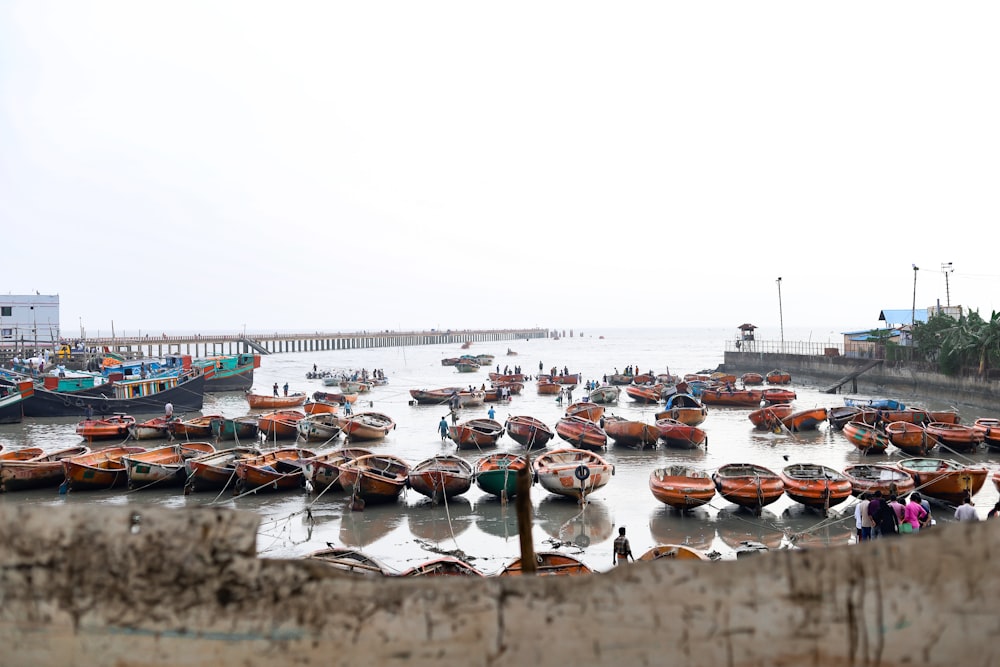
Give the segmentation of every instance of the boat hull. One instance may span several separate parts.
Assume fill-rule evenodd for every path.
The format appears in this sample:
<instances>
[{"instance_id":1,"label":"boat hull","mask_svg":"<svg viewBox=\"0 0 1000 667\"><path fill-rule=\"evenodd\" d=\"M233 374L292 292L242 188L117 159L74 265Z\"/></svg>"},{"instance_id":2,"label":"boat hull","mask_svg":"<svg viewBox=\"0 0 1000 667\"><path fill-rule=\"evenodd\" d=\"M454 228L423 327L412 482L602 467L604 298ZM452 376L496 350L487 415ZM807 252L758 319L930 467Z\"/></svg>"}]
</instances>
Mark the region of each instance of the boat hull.
<instances>
[{"instance_id":1,"label":"boat hull","mask_svg":"<svg viewBox=\"0 0 1000 667\"><path fill-rule=\"evenodd\" d=\"M707 504L715 497L717 490L714 482L708 474L685 466L671 466L666 468L660 468L651 472L649 478L649 487L652 494L658 501L680 510L689 510Z\"/></svg>"},{"instance_id":2,"label":"boat hull","mask_svg":"<svg viewBox=\"0 0 1000 667\"><path fill-rule=\"evenodd\" d=\"M172 403L175 414L202 411L206 379L204 375L196 375L177 385L151 395L125 399L114 397L112 385L74 392L58 392L36 387L33 395L24 401L24 415L28 417L74 417L86 414L88 405L94 415L106 416L118 413L132 414L164 414L166 403Z\"/></svg>"}]
</instances>

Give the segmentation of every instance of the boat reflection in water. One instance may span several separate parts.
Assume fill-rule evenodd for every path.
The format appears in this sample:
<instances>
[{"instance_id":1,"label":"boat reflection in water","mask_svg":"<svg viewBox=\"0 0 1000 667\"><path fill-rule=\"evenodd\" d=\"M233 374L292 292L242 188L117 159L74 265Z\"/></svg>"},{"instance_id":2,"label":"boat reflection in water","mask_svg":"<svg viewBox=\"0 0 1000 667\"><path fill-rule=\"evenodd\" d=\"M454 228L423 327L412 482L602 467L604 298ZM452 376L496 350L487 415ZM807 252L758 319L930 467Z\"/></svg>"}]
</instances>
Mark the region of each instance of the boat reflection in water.
<instances>
[{"instance_id":1,"label":"boat reflection in water","mask_svg":"<svg viewBox=\"0 0 1000 667\"><path fill-rule=\"evenodd\" d=\"M460 497L453 497L435 504L428 499L408 508L405 512L410 533L417 538L437 543L448 541L466 531L472 523L472 506L468 499Z\"/></svg>"},{"instance_id":2,"label":"boat reflection in water","mask_svg":"<svg viewBox=\"0 0 1000 667\"><path fill-rule=\"evenodd\" d=\"M585 505L581 506L564 498L549 496L541 500L536 511L537 524L549 535L560 542L570 544L580 548L586 548L610 540L613 532L613 523L607 505L602 500L591 500Z\"/></svg>"},{"instance_id":3,"label":"boat reflection in water","mask_svg":"<svg viewBox=\"0 0 1000 667\"><path fill-rule=\"evenodd\" d=\"M702 508L696 508L687 512L678 512L662 505L649 513L649 531L656 543L661 544L681 544L691 546L707 551L712 550L715 537L715 529L709 510ZM635 543L633 547L633 552L641 551L646 546ZM632 538L634 543L637 538Z\"/></svg>"},{"instance_id":4,"label":"boat reflection in water","mask_svg":"<svg viewBox=\"0 0 1000 667\"><path fill-rule=\"evenodd\" d=\"M398 505L371 505L361 512L350 510L349 506L342 512L339 536L339 541L342 545L358 548L365 548L383 539L400 527L403 522L403 516Z\"/></svg>"},{"instance_id":5,"label":"boat reflection in water","mask_svg":"<svg viewBox=\"0 0 1000 667\"><path fill-rule=\"evenodd\" d=\"M485 534L505 540L518 541L518 530L516 508L514 502L502 503L498 498L491 496L483 496L475 503L476 525Z\"/></svg>"}]
</instances>

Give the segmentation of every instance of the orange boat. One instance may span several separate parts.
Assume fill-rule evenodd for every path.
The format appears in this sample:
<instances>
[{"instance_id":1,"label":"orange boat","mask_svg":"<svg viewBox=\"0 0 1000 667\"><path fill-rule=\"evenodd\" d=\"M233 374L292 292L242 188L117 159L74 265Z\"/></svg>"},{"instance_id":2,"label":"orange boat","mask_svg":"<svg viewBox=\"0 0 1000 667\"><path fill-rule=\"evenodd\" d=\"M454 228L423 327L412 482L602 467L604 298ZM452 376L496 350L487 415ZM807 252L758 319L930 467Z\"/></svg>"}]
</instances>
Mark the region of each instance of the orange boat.
<instances>
[{"instance_id":1,"label":"orange boat","mask_svg":"<svg viewBox=\"0 0 1000 667\"><path fill-rule=\"evenodd\" d=\"M765 379L768 384L789 384L791 381L791 375L787 372L779 370L772 370L766 374Z\"/></svg>"},{"instance_id":2,"label":"orange boat","mask_svg":"<svg viewBox=\"0 0 1000 667\"><path fill-rule=\"evenodd\" d=\"M783 426L782 420L790 416L794 410L793 406L789 404L778 404L768 406L752 411L748 417L754 426L756 430L767 431L780 431Z\"/></svg>"},{"instance_id":3,"label":"orange boat","mask_svg":"<svg viewBox=\"0 0 1000 667\"><path fill-rule=\"evenodd\" d=\"M567 416L576 416L584 418L596 423L599 422L605 411L605 406L587 401L581 401L572 404L567 407L565 414Z\"/></svg>"},{"instance_id":4,"label":"orange boat","mask_svg":"<svg viewBox=\"0 0 1000 667\"><path fill-rule=\"evenodd\" d=\"M593 570L577 558L564 553L543 551L535 553L536 563L535 574L539 576L554 575L571 575L592 574ZM520 576L524 574L521 558L517 558L508 564L499 572L498 576Z\"/></svg>"},{"instance_id":5,"label":"orange boat","mask_svg":"<svg viewBox=\"0 0 1000 667\"><path fill-rule=\"evenodd\" d=\"M127 455L146 451L144 447L130 446L120 446L107 448L68 458L62 460L65 477L64 483L67 490L106 489L125 485L127 481L126 468L121 459Z\"/></svg>"},{"instance_id":6,"label":"orange boat","mask_svg":"<svg viewBox=\"0 0 1000 667\"><path fill-rule=\"evenodd\" d=\"M816 430L821 423L827 420L827 410L825 407L802 410L795 412L781 419L781 421L785 428L793 432L797 432L809 430Z\"/></svg>"},{"instance_id":7,"label":"orange boat","mask_svg":"<svg viewBox=\"0 0 1000 667\"><path fill-rule=\"evenodd\" d=\"M538 395L554 395L559 394L562 390L562 385L548 380L540 380L536 383Z\"/></svg>"},{"instance_id":8,"label":"orange boat","mask_svg":"<svg viewBox=\"0 0 1000 667\"><path fill-rule=\"evenodd\" d=\"M825 513L829 508L838 504L851 497L853 488L849 479L837 470L823 465L807 463L799 463L784 467L780 474L785 493L793 500L809 507L820 509Z\"/></svg>"},{"instance_id":9,"label":"orange boat","mask_svg":"<svg viewBox=\"0 0 1000 667\"><path fill-rule=\"evenodd\" d=\"M305 467L304 460L316 456L315 451L291 447L270 451L257 456L237 459L235 463L235 473L237 480L236 492L240 493L254 489L261 490L286 490L302 487L305 483Z\"/></svg>"},{"instance_id":10,"label":"orange boat","mask_svg":"<svg viewBox=\"0 0 1000 667\"><path fill-rule=\"evenodd\" d=\"M303 405L303 410L307 415L329 413L336 413L339 409L339 403L323 401L308 400Z\"/></svg>"},{"instance_id":11,"label":"orange boat","mask_svg":"<svg viewBox=\"0 0 1000 667\"><path fill-rule=\"evenodd\" d=\"M667 467L659 468L652 471L649 477L649 487L654 497L661 502L680 510L688 510L709 503L716 495L716 485L709 474L690 466L682 465L673 465Z\"/></svg>"},{"instance_id":12,"label":"orange boat","mask_svg":"<svg viewBox=\"0 0 1000 667\"><path fill-rule=\"evenodd\" d=\"M892 409L863 408L853 419L870 425L874 425L878 423L890 423L899 421L916 424L924 424L929 423L934 420L929 412L925 410L916 408Z\"/></svg>"},{"instance_id":13,"label":"orange boat","mask_svg":"<svg viewBox=\"0 0 1000 667\"><path fill-rule=\"evenodd\" d=\"M12 453L16 456L10 457L7 452L0 456L0 491L6 492L58 485L65 477L62 459L89 453L91 449L84 445L75 445L45 454L40 448L26 448ZM36 456L25 459L21 457L34 451Z\"/></svg>"},{"instance_id":14,"label":"orange boat","mask_svg":"<svg viewBox=\"0 0 1000 667\"><path fill-rule=\"evenodd\" d=\"M637 560L640 561L653 561L663 559L708 561L713 560L704 551L690 546L677 544L660 544L651 548L641 555Z\"/></svg>"},{"instance_id":15,"label":"orange boat","mask_svg":"<svg viewBox=\"0 0 1000 667\"><path fill-rule=\"evenodd\" d=\"M79 422L76 427L76 433L85 438L89 443L95 440L116 439L126 440L129 436L129 430L136 422L135 418L129 415L117 414L104 419L89 419Z\"/></svg>"},{"instance_id":16,"label":"orange boat","mask_svg":"<svg viewBox=\"0 0 1000 667\"><path fill-rule=\"evenodd\" d=\"M852 464L844 467L843 475L851 482L853 495L859 497L863 493L872 493L880 490L885 498L894 495L901 497L907 495L915 489L914 479L907 473L892 465L884 464Z\"/></svg>"},{"instance_id":17,"label":"orange boat","mask_svg":"<svg viewBox=\"0 0 1000 667\"><path fill-rule=\"evenodd\" d=\"M448 431L450 439L454 441L459 449L478 449L497 446L498 440L504 433L504 426L495 420L486 418L476 418L449 427Z\"/></svg>"},{"instance_id":18,"label":"orange boat","mask_svg":"<svg viewBox=\"0 0 1000 667\"><path fill-rule=\"evenodd\" d=\"M702 391L701 398L701 402L706 405L713 405L731 407L759 407L763 397L763 391L758 389L712 388L707 388Z\"/></svg>"},{"instance_id":19,"label":"orange boat","mask_svg":"<svg viewBox=\"0 0 1000 667\"><path fill-rule=\"evenodd\" d=\"M630 420L613 415L604 418L603 427L608 437L612 439L617 445L641 449L650 446L655 447L660 437L660 431L655 424L650 424L636 420Z\"/></svg>"},{"instance_id":20,"label":"orange boat","mask_svg":"<svg viewBox=\"0 0 1000 667\"><path fill-rule=\"evenodd\" d=\"M212 419L223 419L223 416L218 414L195 417L189 420L181 420L177 419L169 421L167 427L169 432L174 438L183 439L187 439L206 440L212 438Z\"/></svg>"},{"instance_id":21,"label":"orange boat","mask_svg":"<svg viewBox=\"0 0 1000 667\"><path fill-rule=\"evenodd\" d=\"M315 391L312 395L312 400L321 402L336 403L342 405L346 403L355 403L359 395L355 394L345 394L337 392L331 392Z\"/></svg>"},{"instance_id":22,"label":"orange boat","mask_svg":"<svg viewBox=\"0 0 1000 667\"><path fill-rule=\"evenodd\" d=\"M307 398L306 394L302 392L298 392L284 396L280 396L256 394L247 391L246 396L250 409L264 409L277 410L301 406L306 402Z\"/></svg>"},{"instance_id":23,"label":"orange boat","mask_svg":"<svg viewBox=\"0 0 1000 667\"><path fill-rule=\"evenodd\" d=\"M486 576L473 566L457 558L450 556L441 556L412 567L402 572L399 576L406 577L445 576L466 576L481 577Z\"/></svg>"},{"instance_id":24,"label":"orange boat","mask_svg":"<svg viewBox=\"0 0 1000 667\"><path fill-rule=\"evenodd\" d=\"M842 431L849 441L865 454L875 454L884 453L890 444L887 434L875 426L858 421L852 420L844 425Z\"/></svg>"},{"instance_id":25,"label":"orange boat","mask_svg":"<svg viewBox=\"0 0 1000 667\"><path fill-rule=\"evenodd\" d=\"M531 416L511 416L506 421L505 426L507 434L519 444L529 449L544 447L554 436L554 432L543 422Z\"/></svg>"},{"instance_id":26,"label":"orange boat","mask_svg":"<svg viewBox=\"0 0 1000 667\"><path fill-rule=\"evenodd\" d=\"M722 465L712 476L718 491L726 500L759 514L763 507L776 501L784 494L784 484L780 476L764 466L750 463L737 463Z\"/></svg>"},{"instance_id":27,"label":"orange boat","mask_svg":"<svg viewBox=\"0 0 1000 667\"><path fill-rule=\"evenodd\" d=\"M742 374L740 379L743 386L756 385L760 385L764 383L764 377L762 374L755 372L749 372Z\"/></svg>"},{"instance_id":28,"label":"orange boat","mask_svg":"<svg viewBox=\"0 0 1000 667\"><path fill-rule=\"evenodd\" d=\"M5 451L0 454L0 462L7 461L25 461L30 460L42 455L44 453L42 449L37 447L26 447L21 449Z\"/></svg>"},{"instance_id":29,"label":"orange boat","mask_svg":"<svg viewBox=\"0 0 1000 667\"><path fill-rule=\"evenodd\" d=\"M372 441L384 439L390 431L396 428L396 424L392 418L382 413L367 411L348 416L341 417L340 426L348 441Z\"/></svg>"},{"instance_id":30,"label":"orange boat","mask_svg":"<svg viewBox=\"0 0 1000 667\"><path fill-rule=\"evenodd\" d=\"M683 393L675 393L667 396L664 410L655 413L654 419L672 419L693 426L698 426L706 420L708 411L704 404L691 394Z\"/></svg>"},{"instance_id":31,"label":"orange boat","mask_svg":"<svg viewBox=\"0 0 1000 667\"><path fill-rule=\"evenodd\" d=\"M782 388L774 387L772 388L766 388L762 390L762 397L765 402L772 405L779 404L785 404L790 403L797 398L797 394L793 390Z\"/></svg>"},{"instance_id":32,"label":"orange boat","mask_svg":"<svg viewBox=\"0 0 1000 667\"><path fill-rule=\"evenodd\" d=\"M437 455L419 462L411 468L408 474L408 484L412 489L436 502L442 497L449 498L463 494L471 488L473 477L473 468L468 462L461 458L451 455Z\"/></svg>"},{"instance_id":33,"label":"orange boat","mask_svg":"<svg viewBox=\"0 0 1000 667\"><path fill-rule=\"evenodd\" d=\"M672 419L659 419L655 423L659 436L667 446L680 449L695 449L702 445L707 445L707 433L698 427L689 425Z\"/></svg>"},{"instance_id":34,"label":"orange boat","mask_svg":"<svg viewBox=\"0 0 1000 667\"><path fill-rule=\"evenodd\" d=\"M366 502L391 502L397 499L407 484L410 467L408 463L399 457L387 454L373 454L352 459L341 466L340 481L345 491L352 494L355 500Z\"/></svg>"},{"instance_id":35,"label":"orange boat","mask_svg":"<svg viewBox=\"0 0 1000 667\"><path fill-rule=\"evenodd\" d=\"M928 437L924 427L919 424L901 421L890 422L885 427L886 434L891 443L910 456L926 456L929 451L936 446L936 442Z\"/></svg>"},{"instance_id":36,"label":"orange boat","mask_svg":"<svg viewBox=\"0 0 1000 667\"><path fill-rule=\"evenodd\" d=\"M340 482L340 467L348 461L358 457L373 454L369 449L344 447L312 457L304 460L305 477L312 483L314 491L320 492L329 488L336 490L341 490L342 486Z\"/></svg>"},{"instance_id":37,"label":"orange boat","mask_svg":"<svg viewBox=\"0 0 1000 667\"><path fill-rule=\"evenodd\" d=\"M560 419L555 426L555 432L564 440L574 446L585 449L598 450L606 448L608 436L606 432L597 424L581 417L568 416Z\"/></svg>"},{"instance_id":38,"label":"orange boat","mask_svg":"<svg viewBox=\"0 0 1000 667\"><path fill-rule=\"evenodd\" d=\"M977 418L972 426L982 434L984 444L991 450L1000 450L1000 419L992 418Z\"/></svg>"},{"instance_id":39,"label":"orange boat","mask_svg":"<svg viewBox=\"0 0 1000 667\"><path fill-rule=\"evenodd\" d=\"M962 425L956 423L930 422L924 428L929 440L932 440L943 447L955 452L967 453L976 451L981 446L984 436L982 431L972 426Z\"/></svg>"},{"instance_id":40,"label":"orange boat","mask_svg":"<svg viewBox=\"0 0 1000 667\"><path fill-rule=\"evenodd\" d=\"M631 384L625 386L625 393L633 400L640 403L653 404L659 403L662 400L663 392L665 388L663 384L641 385Z\"/></svg>"},{"instance_id":41,"label":"orange boat","mask_svg":"<svg viewBox=\"0 0 1000 667\"><path fill-rule=\"evenodd\" d=\"M927 411L930 417L930 421L949 424L958 424L960 421L960 416L957 410L942 410L938 411L932 410Z\"/></svg>"},{"instance_id":42,"label":"orange boat","mask_svg":"<svg viewBox=\"0 0 1000 667\"><path fill-rule=\"evenodd\" d=\"M258 419L258 432L268 439L294 439L298 437L297 422L305 417L304 413L294 410L281 410L261 415Z\"/></svg>"},{"instance_id":43,"label":"orange boat","mask_svg":"<svg viewBox=\"0 0 1000 667\"><path fill-rule=\"evenodd\" d=\"M897 467L911 476L922 494L959 506L966 495L973 496L982 488L989 473L987 468L979 466L967 466L949 459L927 458L907 458L898 462Z\"/></svg>"}]
</instances>

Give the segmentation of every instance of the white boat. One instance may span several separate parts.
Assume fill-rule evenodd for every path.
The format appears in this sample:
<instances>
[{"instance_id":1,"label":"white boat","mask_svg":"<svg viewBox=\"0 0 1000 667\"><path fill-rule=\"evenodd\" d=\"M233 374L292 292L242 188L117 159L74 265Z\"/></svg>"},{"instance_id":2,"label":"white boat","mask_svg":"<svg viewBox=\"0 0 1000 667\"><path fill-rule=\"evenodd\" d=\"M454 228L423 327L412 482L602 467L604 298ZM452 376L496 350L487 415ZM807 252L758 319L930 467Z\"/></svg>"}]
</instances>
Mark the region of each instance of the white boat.
<instances>
[{"instance_id":1,"label":"white boat","mask_svg":"<svg viewBox=\"0 0 1000 667\"><path fill-rule=\"evenodd\" d=\"M586 496L607 485L614 473L614 466L598 454L588 450L572 448L550 450L534 459L532 466L540 485L551 493L583 500Z\"/></svg>"},{"instance_id":2,"label":"white boat","mask_svg":"<svg viewBox=\"0 0 1000 667\"><path fill-rule=\"evenodd\" d=\"M299 438L306 441L328 442L337 438L341 432L340 419L335 413L328 412L310 414L296 422L296 428Z\"/></svg>"}]
</instances>

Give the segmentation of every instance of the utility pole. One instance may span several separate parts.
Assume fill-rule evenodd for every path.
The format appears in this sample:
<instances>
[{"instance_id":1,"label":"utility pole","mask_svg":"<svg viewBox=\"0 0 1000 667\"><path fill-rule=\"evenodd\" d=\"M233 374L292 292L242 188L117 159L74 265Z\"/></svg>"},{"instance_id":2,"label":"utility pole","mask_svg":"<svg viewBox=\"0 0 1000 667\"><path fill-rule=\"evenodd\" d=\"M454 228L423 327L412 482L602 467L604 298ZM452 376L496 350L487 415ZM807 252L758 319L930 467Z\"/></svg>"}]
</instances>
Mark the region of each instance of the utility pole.
<instances>
[{"instance_id":1,"label":"utility pole","mask_svg":"<svg viewBox=\"0 0 1000 667\"><path fill-rule=\"evenodd\" d=\"M941 263L941 269L944 274L946 283L946 306L950 307L949 275L954 270L952 262Z\"/></svg>"},{"instance_id":2,"label":"utility pole","mask_svg":"<svg viewBox=\"0 0 1000 667\"><path fill-rule=\"evenodd\" d=\"M913 299L911 313L911 341L912 339L912 330L915 323L915 308L916 292L917 272L919 271L919 267L915 264L911 264L914 272L913 295Z\"/></svg>"},{"instance_id":3,"label":"utility pole","mask_svg":"<svg viewBox=\"0 0 1000 667\"><path fill-rule=\"evenodd\" d=\"M778 289L779 305L779 320L780 324L781 346L781 350L783 354L785 350L784 344L783 325L783 315L781 293L781 284L782 278L779 276L776 281Z\"/></svg>"}]
</instances>

